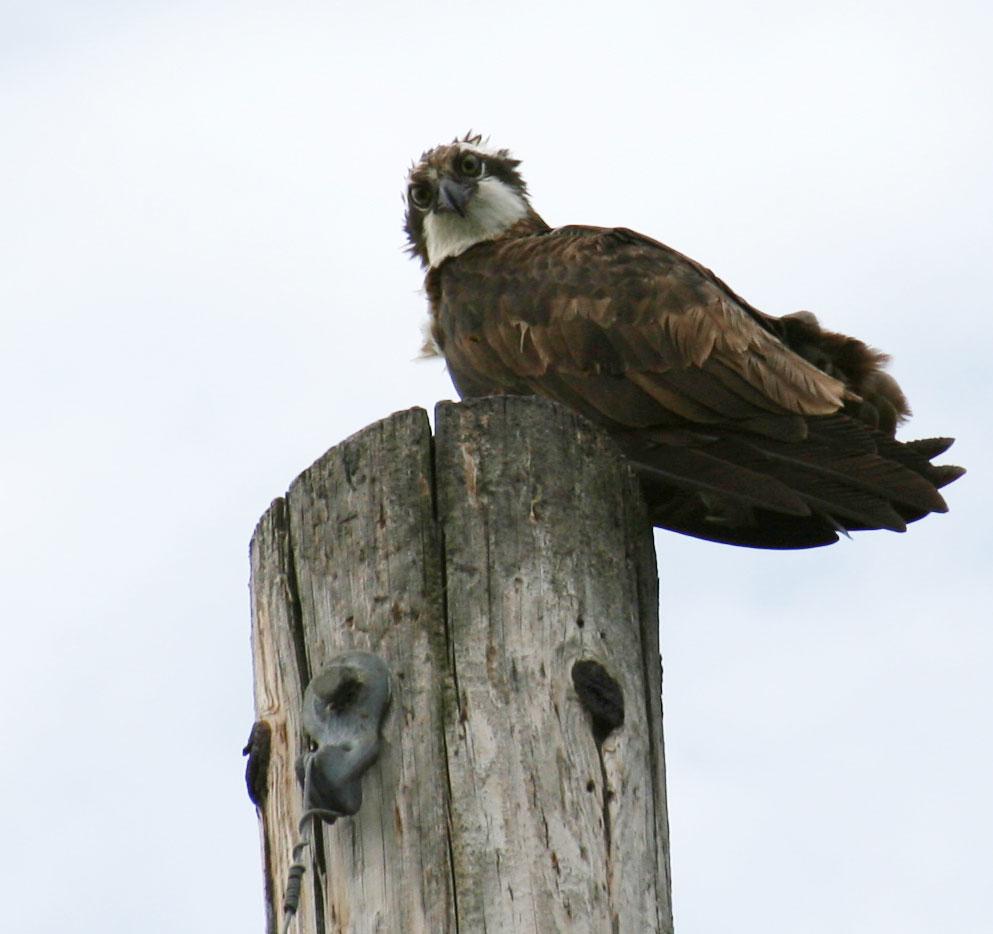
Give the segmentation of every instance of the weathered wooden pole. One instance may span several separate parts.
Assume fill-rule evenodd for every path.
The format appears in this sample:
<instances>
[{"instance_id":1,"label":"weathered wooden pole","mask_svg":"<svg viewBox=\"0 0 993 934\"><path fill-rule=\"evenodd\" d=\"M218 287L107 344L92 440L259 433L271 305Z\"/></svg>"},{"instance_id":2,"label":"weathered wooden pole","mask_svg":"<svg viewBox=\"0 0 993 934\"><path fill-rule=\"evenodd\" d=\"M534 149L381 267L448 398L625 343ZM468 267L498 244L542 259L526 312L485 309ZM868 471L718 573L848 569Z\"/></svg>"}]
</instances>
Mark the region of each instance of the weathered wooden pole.
<instances>
[{"instance_id":1,"label":"weathered wooden pole","mask_svg":"<svg viewBox=\"0 0 993 934\"><path fill-rule=\"evenodd\" d=\"M438 406L434 439L424 410L396 413L338 445L297 478L261 519L251 546L256 711L271 731L266 771L256 760L269 934L282 926L282 900L303 806L293 760L307 748L301 727L301 698L308 681L338 653L359 648L379 655L391 671L392 703L382 728L382 752L364 780L361 811L324 828L313 843L295 924L302 934L349 932L665 932L672 931L662 725L655 555L636 481L609 439L563 408L537 399L502 397Z\"/></svg>"}]
</instances>

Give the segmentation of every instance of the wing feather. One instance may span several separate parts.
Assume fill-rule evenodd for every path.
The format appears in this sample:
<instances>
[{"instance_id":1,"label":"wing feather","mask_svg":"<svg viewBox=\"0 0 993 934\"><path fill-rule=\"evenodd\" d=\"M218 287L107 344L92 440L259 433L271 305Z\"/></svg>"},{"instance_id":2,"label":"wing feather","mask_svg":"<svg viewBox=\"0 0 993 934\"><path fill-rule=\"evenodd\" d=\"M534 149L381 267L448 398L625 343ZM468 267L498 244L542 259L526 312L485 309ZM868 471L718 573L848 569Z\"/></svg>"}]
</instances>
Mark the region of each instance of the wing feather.
<instances>
[{"instance_id":1,"label":"wing feather","mask_svg":"<svg viewBox=\"0 0 993 934\"><path fill-rule=\"evenodd\" d=\"M457 381L459 366L477 359L479 350L470 344L485 342L505 368L504 383L540 382L552 373L568 374L574 385L577 377L607 372L628 379L659 402L659 423L667 423L672 415L709 424L719 419L746 420L759 416L829 414L838 410L846 398L843 384L794 353L763 327L732 293L683 256L630 233L592 228L563 228L548 234L514 239L476 247L443 268L442 328L448 336L444 350ZM453 307L466 304L462 296L471 292L475 315L458 316ZM740 380L733 404L724 389L734 375ZM602 414L625 425L625 412L613 409ZM701 386L715 384L711 399L701 396ZM514 391L510 385L494 385L494 391Z\"/></svg>"}]
</instances>

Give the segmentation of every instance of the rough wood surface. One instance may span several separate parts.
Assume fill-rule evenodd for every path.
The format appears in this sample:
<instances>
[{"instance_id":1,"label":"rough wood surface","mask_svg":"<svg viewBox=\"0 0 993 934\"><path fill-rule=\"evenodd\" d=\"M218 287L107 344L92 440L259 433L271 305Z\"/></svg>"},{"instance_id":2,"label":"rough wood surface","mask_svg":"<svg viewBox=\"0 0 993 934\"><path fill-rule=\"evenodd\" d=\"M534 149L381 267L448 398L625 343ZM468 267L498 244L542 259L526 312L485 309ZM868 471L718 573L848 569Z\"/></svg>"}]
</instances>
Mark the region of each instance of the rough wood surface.
<instances>
[{"instance_id":1,"label":"rough wood surface","mask_svg":"<svg viewBox=\"0 0 993 934\"><path fill-rule=\"evenodd\" d=\"M379 761L365 779L362 811L326 830L306 880L296 927L301 932L638 932L671 931L654 549L635 481L610 442L567 411L536 399L499 398L438 406L433 445L425 412L398 412L339 445L302 474L262 520L251 545L257 714L273 726L273 754L262 818L268 901L279 911L301 804L291 765L302 748L298 710L306 680L334 654L354 647L379 653L393 672L394 697ZM580 660L596 661L621 689L624 723L607 734L577 694L572 667Z\"/></svg>"},{"instance_id":2,"label":"rough wood surface","mask_svg":"<svg viewBox=\"0 0 993 934\"><path fill-rule=\"evenodd\" d=\"M252 617L252 638L256 718L265 721L272 730L264 801L259 808L265 890L266 934L276 934L280 920L283 893L302 810L293 761L300 750L300 702L309 677L303 646L303 636L289 549L289 528L285 500L276 499L259 523L250 546ZM314 914L314 899L305 899L299 909L300 930L307 933L322 930Z\"/></svg>"}]
</instances>

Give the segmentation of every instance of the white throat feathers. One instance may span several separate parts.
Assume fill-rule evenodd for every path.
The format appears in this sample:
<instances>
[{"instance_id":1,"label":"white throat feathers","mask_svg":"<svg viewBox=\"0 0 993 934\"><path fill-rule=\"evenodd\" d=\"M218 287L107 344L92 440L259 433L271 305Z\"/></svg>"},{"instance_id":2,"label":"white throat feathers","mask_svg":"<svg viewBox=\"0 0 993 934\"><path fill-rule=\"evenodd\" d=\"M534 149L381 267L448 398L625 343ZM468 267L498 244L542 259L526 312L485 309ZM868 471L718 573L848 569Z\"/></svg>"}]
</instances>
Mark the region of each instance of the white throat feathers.
<instances>
[{"instance_id":1,"label":"white throat feathers","mask_svg":"<svg viewBox=\"0 0 993 934\"><path fill-rule=\"evenodd\" d=\"M478 183L475 193L466 208L466 217L453 213L429 213L425 216L423 226L426 249L430 266L436 267L447 258L459 255L475 244L497 238L528 213L528 205L523 195L509 187L502 181L493 177L483 177Z\"/></svg>"}]
</instances>

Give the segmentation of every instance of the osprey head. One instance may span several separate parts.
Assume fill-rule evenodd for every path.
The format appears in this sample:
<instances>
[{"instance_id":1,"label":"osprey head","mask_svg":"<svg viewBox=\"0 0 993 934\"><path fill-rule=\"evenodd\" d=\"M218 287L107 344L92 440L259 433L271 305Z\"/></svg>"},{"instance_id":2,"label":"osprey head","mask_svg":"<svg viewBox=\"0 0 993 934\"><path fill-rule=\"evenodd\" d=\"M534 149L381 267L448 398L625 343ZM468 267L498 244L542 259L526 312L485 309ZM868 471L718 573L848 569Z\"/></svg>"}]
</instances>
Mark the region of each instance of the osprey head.
<instances>
[{"instance_id":1,"label":"osprey head","mask_svg":"<svg viewBox=\"0 0 993 934\"><path fill-rule=\"evenodd\" d=\"M488 147L479 135L468 134L463 138L425 152L411 171L407 180L405 226L410 251L419 257L423 265L436 267L446 259L460 254L477 243L497 238L532 211L524 182L517 170L520 160L513 159L507 149L495 150Z\"/></svg>"}]
</instances>

